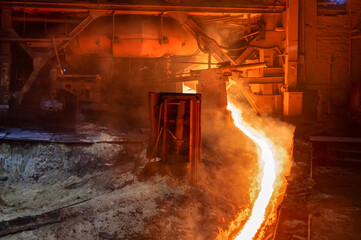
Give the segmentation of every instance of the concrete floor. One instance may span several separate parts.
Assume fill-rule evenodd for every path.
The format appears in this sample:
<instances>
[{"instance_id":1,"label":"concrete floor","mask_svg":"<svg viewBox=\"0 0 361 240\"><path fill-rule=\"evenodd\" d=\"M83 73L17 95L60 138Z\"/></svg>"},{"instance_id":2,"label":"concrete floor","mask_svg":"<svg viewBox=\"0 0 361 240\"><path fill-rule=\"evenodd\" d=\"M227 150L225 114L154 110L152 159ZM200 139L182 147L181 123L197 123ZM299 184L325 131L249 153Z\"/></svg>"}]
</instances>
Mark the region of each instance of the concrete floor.
<instances>
[{"instance_id":1,"label":"concrete floor","mask_svg":"<svg viewBox=\"0 0 361 240\"><path fill-rule=\"evenodd\" d=\"M342 167L328 166L319 166L314 161L312 178L310 175L311 151L312 146L310 141L303 138L298 138L295 142L294 161L290 176L288 180L289 184L287 192L281 208L281 215L276 239L284 240L289 239L300 239L337 240L341 239L354 240L360 239L361 233L360 225L361 215L361 167L351 167L346 165Z\"/></svg>"}]
</instances>

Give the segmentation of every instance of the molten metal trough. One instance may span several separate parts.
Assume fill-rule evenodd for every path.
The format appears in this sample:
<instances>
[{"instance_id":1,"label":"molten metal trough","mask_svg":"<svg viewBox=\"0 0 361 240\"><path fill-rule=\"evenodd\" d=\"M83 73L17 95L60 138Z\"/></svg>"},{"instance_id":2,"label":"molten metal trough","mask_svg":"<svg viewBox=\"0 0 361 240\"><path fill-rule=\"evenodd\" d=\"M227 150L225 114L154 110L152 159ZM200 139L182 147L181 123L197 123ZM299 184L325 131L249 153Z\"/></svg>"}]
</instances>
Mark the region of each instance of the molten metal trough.
<instances>
[{"instance_id":1,"label":"molten metal trough","mask_svg":"<svg viewBox=\"0 0 361 240\"><path fill-rule=\"evenodd\" d=\"M253 239L261 225L264 222L266 209L274 191L274 187L273 186L276 179L276 160L272 151L271 147L266 138L262 137L256 130L251 127L242 119L241 115L241 111L233 103L229 103L227 108L232 112L232 116L234 120L234 124L245 134L261 149L261 153L260 160L263 165L263 171L261 183L261 189L255 202L250 217L240 232L235 239L240 240L249 240Z\"/></svg>"}]
</instances>

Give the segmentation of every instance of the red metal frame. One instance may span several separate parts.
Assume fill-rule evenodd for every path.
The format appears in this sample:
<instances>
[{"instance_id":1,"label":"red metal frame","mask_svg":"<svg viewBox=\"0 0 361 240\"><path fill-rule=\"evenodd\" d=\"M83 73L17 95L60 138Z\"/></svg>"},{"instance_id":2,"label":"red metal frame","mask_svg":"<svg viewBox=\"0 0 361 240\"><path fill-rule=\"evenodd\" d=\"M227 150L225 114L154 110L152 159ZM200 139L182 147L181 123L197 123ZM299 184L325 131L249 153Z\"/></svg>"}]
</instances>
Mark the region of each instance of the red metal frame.
<instances>
[{"instance_id":1,"label":"red metal frame","mask_svg":"<svg viewBox=\"0 0 361 240\"><path fill-rule=\"evenodd\" d=\"M172 159L176 158L181 160L186 159L189 163L188 172L189 170L189 184L196 184L198 175L198 166L201 156L201 94L165 93L149 93L150 123L150 141L148 147L148 158L161 158L162 167L165 172L169 172L169 165Z\"/></svg>"}]
</instances>

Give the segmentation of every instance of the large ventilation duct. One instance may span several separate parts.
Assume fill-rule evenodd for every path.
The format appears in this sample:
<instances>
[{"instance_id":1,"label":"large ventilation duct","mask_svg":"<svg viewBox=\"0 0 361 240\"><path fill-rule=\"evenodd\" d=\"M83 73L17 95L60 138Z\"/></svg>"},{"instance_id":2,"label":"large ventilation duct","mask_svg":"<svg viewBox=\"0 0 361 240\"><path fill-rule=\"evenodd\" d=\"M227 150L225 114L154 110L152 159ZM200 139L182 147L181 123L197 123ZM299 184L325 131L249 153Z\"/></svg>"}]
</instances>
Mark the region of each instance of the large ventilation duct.
<instances>
[{"instance_id":1,"label":"large ventilation duct","mask_svg":"<svg viewBox=\"0 0 361 240\"><path fill-rule=\"evenodd\" d=\"M76 38L70 45L71 50L76 54L85 55L111 56L118 57L161 57L169 55L190 55L196 51L197 47L197 41L188 33L173 19L165 17L141 16L130 16L118 15L113 22L113 17L104 17L95 21Z\"/></svg>"}]
</instances>

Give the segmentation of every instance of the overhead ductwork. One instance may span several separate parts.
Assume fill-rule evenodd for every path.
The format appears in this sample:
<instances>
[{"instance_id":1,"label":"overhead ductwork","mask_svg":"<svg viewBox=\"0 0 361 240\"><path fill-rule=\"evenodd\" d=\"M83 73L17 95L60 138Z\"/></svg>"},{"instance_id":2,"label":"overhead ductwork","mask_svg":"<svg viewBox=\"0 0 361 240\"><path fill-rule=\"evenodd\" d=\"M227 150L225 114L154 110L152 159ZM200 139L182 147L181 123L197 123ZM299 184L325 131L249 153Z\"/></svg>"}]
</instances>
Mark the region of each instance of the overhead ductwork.
<instances>
[{"instance_id":1,"label":"overhead ductwork","mask_svg":"<svg viewBox=\"0 0 361 240\"><path fill-rule=\"evenodd\" d=\"M71 50L76 54L85 55L111 56L118 57L147 57L152 58L157 57L161 57L169 55L190 55L197 50L197 41L188 33L174 20L166 17L146 16L137 16L125 16L105 17L96 20L75 39L70 45Z\"/></svg>"}]
</instances>

